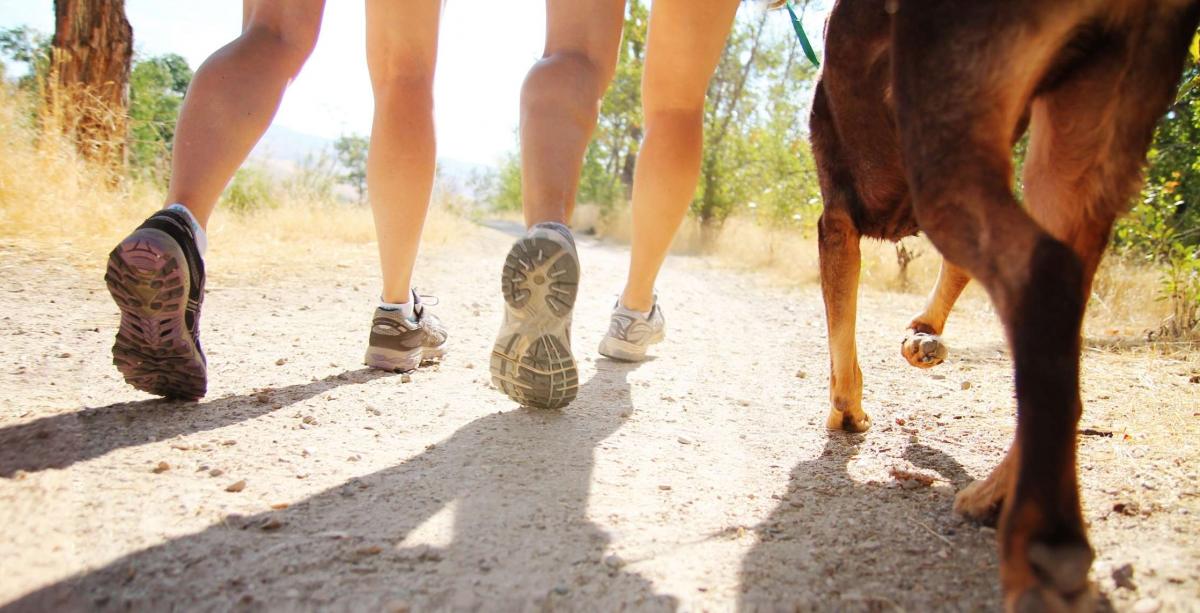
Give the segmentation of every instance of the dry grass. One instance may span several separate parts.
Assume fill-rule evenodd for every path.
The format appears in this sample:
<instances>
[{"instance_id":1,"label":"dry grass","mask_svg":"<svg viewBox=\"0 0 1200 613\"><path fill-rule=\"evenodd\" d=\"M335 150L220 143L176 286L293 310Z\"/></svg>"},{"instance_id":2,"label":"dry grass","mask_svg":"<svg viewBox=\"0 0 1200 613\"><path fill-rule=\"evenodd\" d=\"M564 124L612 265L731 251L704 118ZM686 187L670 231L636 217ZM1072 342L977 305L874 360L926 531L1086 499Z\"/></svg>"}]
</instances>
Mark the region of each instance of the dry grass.
<instances>
[{"instance_id":1,"label":"dry grass","mask_svg":"<svg viewBox=\"0 0 1200 613\"><path fill-rule=\"evenodd\" d=\"M787 284L819 284L818 251L814 233L800 228L770 228L741 217L730 218L712 243L706 246L700 224L689 216L672 245L672 254L709 254L730 268L767 272ZM1084 332L1090 337L1145 337L1147 330L1156 328L1170 313L1170 305L1158 299L1160 283L1157 271L1141 263L1111 255L1103 262L1095 280ZM907 280L901 277L895 246L888 242L869 240L862 242L861 282L864 287L885 291L925 294L932 290L942 258L924 236L905 239L905 245L918 256L907 266ZM573 220L577 227L590 228L603 239L627 244L631 237L631 216L627 207L603 215L597 207L580 206ZM991 310L986 294L978 284L970 284L965 292L960 308Z\"/></svg>"},{"instance_id":2,"label":"dry grass","mask_svg":"<svg viewBox=\"0 0 1200 613\"><path fill-rule=\"evenodd\" d=\"M80 160L70 142L53 132L40 134L32 119L29 102L19 94L0 88L0 145L5 153L0 159L0 239L31 241L94 253L100 241L111 242L111 237L129 228L157 206L156 195L143 185L112 184L109 174Z\"/></svg>"},{"instance_id":3,"label":"dry grass","mask_svg":"<svg viewBox=\"0 0 1200 613\"><path fill-rule=\"evenodd\" d=\"M80 159L71 143L53 132L41 133L32 118L31 101L12 89L0 88L0 144L6 153L0 157L0 240L23 244L64 257L86 270L101 270L106 252L149 214L163 205L162 188L134 180L113 181L109 173ZM284 194L278 207L237 214L218 209L209 223L211 269L232 272L284 272L335 258L374 256L375 233L369 208L333 202L317 202ZM448 197L436 198L425 227L423 246L432 249L472 236L475 227L451 211Z\"/></svg>"}]
</instances>

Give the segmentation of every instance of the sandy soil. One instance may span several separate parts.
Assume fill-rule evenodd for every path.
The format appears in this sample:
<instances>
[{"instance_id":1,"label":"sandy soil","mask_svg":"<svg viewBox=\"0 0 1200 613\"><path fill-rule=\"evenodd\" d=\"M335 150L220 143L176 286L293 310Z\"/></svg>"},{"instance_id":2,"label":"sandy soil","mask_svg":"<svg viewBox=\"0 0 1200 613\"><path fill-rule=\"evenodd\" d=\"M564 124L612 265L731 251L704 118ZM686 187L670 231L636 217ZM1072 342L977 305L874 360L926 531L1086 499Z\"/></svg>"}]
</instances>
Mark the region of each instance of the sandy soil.
<instances>
[{"instance_id":1,"label":"sandy soil","mask_svg":"<svg viewBox=\"0 0 1200 613\"><path fill-rule=\"evenodd\" d=\"M123 385L108 356L117 317L95 264L81 267L27 245L0 244L0 601L9 610L798 610L995 610L999 602L994 530L963 522L951 513L952 493L1001 459L1014 427L1010 366L996 321L981 302L964 304L950 322L951 361L930 372L913 370L898 355L901 330L922 297L863 291L858 338L874 430L862 436L826 433L826 354L822 305L815 285L789 289L694 258L673 258L659 288L670 331L656 358L639 366L609 362L594 353L623 274L623 249L582 241L584 278L574 322L582 385L577 402L559 413L521 410L489 386L486 360L500 315L497 273L511 236L483 229L470 244L438 248L420 263L419 286L442 301L436 310L451 329L452 352L444 363L406 376L369 372L360 366L375 287L374 249L368 245L272 275L270 262L236 271L214 265L202 332L211 367L210 396L198 404L155 400ZM1120 609L1200 610L1200 383L1200 356L1186 348L1175 352L1089 343L1084 359L1086 407L1079 447L1085 511L1098 557L1093 573L1107 605ZM934 477L932 487L896 481L894 467ZM1133 577L1119 588L1113 574L1128 563Z\"/></svg>"}]
</instances>

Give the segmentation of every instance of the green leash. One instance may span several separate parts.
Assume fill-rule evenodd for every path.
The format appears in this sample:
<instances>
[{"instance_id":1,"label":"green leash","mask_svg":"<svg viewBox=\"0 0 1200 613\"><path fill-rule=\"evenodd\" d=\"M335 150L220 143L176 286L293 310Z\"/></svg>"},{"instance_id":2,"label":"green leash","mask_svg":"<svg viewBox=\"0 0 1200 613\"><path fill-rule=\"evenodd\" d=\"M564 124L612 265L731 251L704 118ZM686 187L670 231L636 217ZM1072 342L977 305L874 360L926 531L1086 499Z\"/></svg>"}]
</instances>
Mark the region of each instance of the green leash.
<instances>
[{"instance_id":1,"label":"green leash","mask_svg":"<svg viewBox=\"0 0 1200 613\"><path fill-rule=\"evenodd\" d=\"M794 10L793 5L791 0L787 0L785 5L790 17L795 33L806 56L815 67L820 67L820 63L814 50L804 31L803 27L799 18Z\"/></svg>"}]
</instances>

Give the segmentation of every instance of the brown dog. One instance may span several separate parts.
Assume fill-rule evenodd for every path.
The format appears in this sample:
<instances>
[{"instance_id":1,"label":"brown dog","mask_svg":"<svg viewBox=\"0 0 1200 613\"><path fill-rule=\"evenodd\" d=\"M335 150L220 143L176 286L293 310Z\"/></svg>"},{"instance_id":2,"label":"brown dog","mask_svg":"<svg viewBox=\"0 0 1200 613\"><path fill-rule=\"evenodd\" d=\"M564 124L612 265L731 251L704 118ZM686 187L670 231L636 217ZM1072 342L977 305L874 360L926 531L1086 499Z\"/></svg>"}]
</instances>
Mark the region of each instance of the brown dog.
<instances>
[{"instance_id":1,"label":"brown dog","mask_svg":"<svg viewBox=\"0 0 1200 613\"><path fill-rule=\"evenodd\" d=\"M1018 413L1016 438L1006 457L988 478L958 493L956 510L980 519L1000 510L1001 583L1009 610L1072 610L1091 606L1088 572L1093 555L1086 537L1077 489L1075 439L1080 412L1079 375L1080 328L1090 284L1116 217L1127 209L1141 182L1140 172L1156 121L1171 101L1190 39L1200 20L1200 0L838 0L827 24L825 69L815 95L810 128L825 204L819 226L822 290L826 305L831 361L829 428L859 432L871 423L861 407L862 381L855 350L855 316L861 236L894 240L923 230L948 261L925 313L914 320L904 347L905 356L918 365L932 365L945 354L936 339L950 306L970 276L985 286L1006 328L1014 360ZM1031 137L1024 172L1026 211L1012 194L1012 144L1028 128Z\"/></svg>"}]
</instances>

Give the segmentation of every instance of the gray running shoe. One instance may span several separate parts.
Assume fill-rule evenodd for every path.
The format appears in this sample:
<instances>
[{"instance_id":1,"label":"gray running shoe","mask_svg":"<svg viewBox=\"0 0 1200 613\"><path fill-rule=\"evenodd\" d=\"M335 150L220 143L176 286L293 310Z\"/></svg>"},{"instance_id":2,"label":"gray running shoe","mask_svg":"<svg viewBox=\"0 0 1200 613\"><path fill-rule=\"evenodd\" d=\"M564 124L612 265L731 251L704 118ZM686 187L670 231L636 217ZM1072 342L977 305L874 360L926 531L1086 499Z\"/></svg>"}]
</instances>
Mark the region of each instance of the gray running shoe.
<instances>
[{"instance_id":1,"label":"gray running shoe","mask_svg":"<svg viewBox=\"0 0 1200 613\"><path fill-rule=\"evenodd\" d=\"M565 406L575 398L578 388L578 373L570 347L570 324L580 273L578 257L570 231L560 223L536 224L524 237L515 242L507 256L501 278L503 296L506 304L504 318L490 358L491 381L510 398L524 406L553 409Z\"/></svg>"},{"instance_id":2,"label":"gray running shoe","mask_svg":"<svg viewBox=\"0 0 1200 613\"><path fill-rule=\"evenodd\" d=\"M649 345L662 341L665 337L665 322L661 309L656 302L647 316L623 307L618 300L612 313L609 330L599 345L599 353L613 359L634 362L643 361L646 357L646 352Z\"/></svg>"},{"instance_id":3,"label":"gray running shoe","mask_svg":"<svg viewBox=\"0 0 1200 613\"><path fill-rule=\"evenodd\" d=\"M372 323L369 345L363 363L369 367L392 372L402 372L414 370L423 362L441 359L445 354L445 347L448 335L440 320L428 310L414 290L414 319L407 318L399 311L377 308Z\"/></svg>"}]
</instances>

